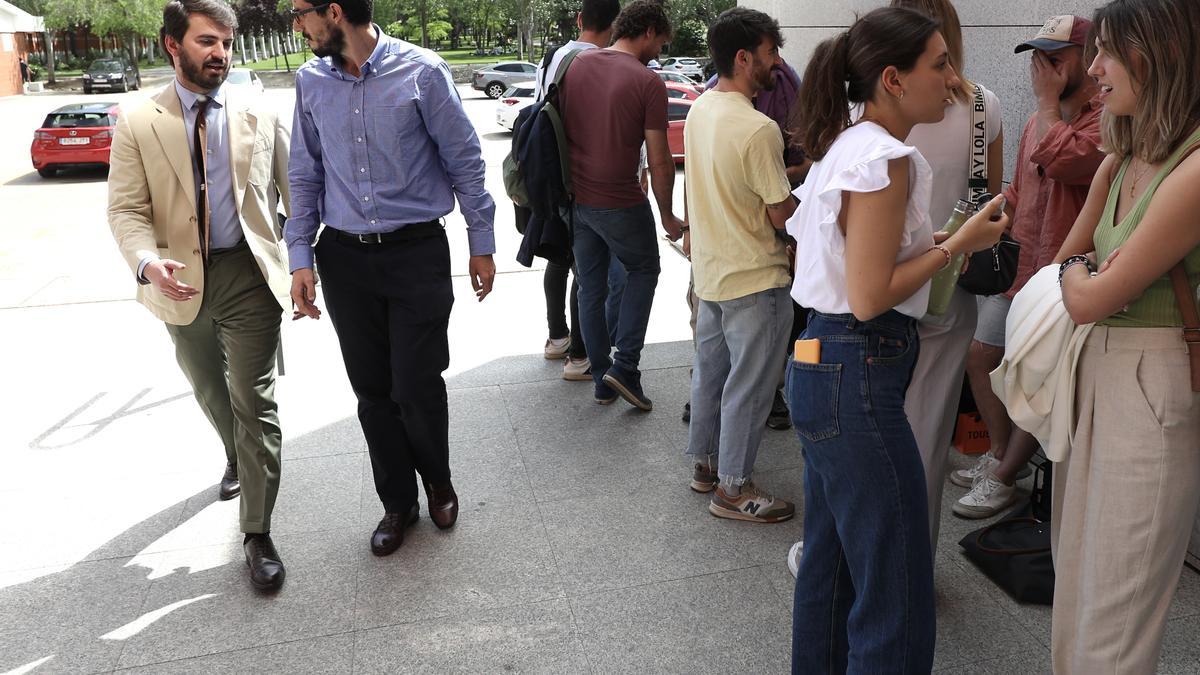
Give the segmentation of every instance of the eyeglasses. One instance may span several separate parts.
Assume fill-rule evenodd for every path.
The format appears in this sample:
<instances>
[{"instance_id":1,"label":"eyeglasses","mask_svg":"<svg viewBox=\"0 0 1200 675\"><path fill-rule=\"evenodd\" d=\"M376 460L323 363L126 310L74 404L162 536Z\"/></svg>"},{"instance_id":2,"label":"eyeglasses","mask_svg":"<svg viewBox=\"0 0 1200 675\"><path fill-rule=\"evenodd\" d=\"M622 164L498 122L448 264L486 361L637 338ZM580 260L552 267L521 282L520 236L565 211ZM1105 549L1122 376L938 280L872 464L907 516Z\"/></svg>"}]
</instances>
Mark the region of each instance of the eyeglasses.
<instances>
[{"instance_id":1,"label":"eyeglasses","mask_svg":"<svg viewBox=\"0 0 1200 675\"><path fill-rule=\"evenodd\" d=\"M334 2L324 2L305 9L294 9L288 10L285 14L290 20L295 21L312 12L328 7L328 6Z\"/></svg>"}]
</instances>

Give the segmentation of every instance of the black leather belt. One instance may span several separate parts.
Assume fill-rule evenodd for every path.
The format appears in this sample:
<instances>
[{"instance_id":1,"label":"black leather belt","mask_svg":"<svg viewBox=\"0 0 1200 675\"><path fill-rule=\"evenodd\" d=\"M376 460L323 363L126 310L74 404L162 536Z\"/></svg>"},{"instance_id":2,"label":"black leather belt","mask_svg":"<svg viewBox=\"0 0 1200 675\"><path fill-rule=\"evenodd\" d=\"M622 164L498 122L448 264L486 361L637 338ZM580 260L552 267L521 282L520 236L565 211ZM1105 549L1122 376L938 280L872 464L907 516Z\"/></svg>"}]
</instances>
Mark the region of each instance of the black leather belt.
<instances>
[{"instance_id":1,"label":"black leather belt","mask_svg":"<svg viewBox=\"0 0 1200 675\"><path fill-rule=\"evenodd\" d=\"M391 232L379 233L355 234L342 231L327 226L325 230L338 241L346 243L368 245L388 244L438 236L444 233L444 228L440 220L409 224Z\"/></svg>"}]
</instances>

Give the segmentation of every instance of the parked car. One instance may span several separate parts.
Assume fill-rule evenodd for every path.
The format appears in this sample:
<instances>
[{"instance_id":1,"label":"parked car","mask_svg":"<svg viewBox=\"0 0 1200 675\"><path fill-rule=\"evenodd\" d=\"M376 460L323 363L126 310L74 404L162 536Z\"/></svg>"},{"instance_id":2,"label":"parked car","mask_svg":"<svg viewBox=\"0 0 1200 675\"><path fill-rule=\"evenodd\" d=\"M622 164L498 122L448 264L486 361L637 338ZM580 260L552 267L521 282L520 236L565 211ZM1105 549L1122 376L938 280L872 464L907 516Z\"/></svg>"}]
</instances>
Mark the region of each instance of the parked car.
<instances>
[{"instance_id":1,"label":"parked car","mask_svg":"<svg viewBox=\"0 0 1200 675\"><path fill-rule=\"evenodd\" d=\"M700 80L703 75L703 68L701 63L695 58L680 57L672 57L663 61L661 65L661 70L667 72L677 72L695 80Z\"/></svg>"},{"instance_id":2,"label":"parked car","mask_svg":"<svg viewBox=\"0 0 1200 675\"><path fill-rule=\"evenodd\" d=\"M668 99L675 99L694 100L701 95L692 85L685 85L673 82L665 83Z\"/></svg>"},{"instance_id":3,"label":"parked car","mask_svg":"<svg viewBox=\"0 0 1200 675\"><path fill-rule=\"evenodd\" d=\"M677 164L684 162L684 131L686 119L692 105L692 101L683 99L669 99L668 104L668 128L667 132L668 142L672 157Z\"/></svg>"},{"instance_id":4,"label":"parked car","mask_svg":"<svg viewBox=\"0 0 1200 675\"><path fill-rule=\"evenodd\" d=\"M226 82L236 86L245 87L258 93L264 93L265 89L263 82L256 72L248 68L232 68L229 72Z\"/></svg>"},{"instance_id":5,"label":"parked car","mask_svg":"<svg viewBox=\"0 0 1200 675\"><path fill-rule=\"evenodd\" d=\"M652 59L647 63L647 67L652 70L658 71L661 67L661 65L656 59Z\"/></svg>"},{"instance_id":6,"label":"parked car","mask_svg":"<svg viewBox=\"0 0 1200 675\"><path fill-rule=\"evenodd\" d=\"M660 70L658 73L659 77L666 83L675 83L693 87L699 93L703 93L706 87L704 83L695 81L683 74L678 72L669 72Z\"/></svg>"},{"instance_id":7,"label":"parked car","mask_svg":"<svg viewBox=\"0 0 1200 675\"><path fill-rule=\"evenodd\" d=\"M112 141L119 109L116 102L98 102L94 103L73 104L61 107L48 114L41 127L35 131L30 151L33 165L41 176L47 178L53 177L59 169L78 166L108 166Z\"/></svg>"},{"instance_id":8,"label":"parked car","mask_svg":"<svg viewBox=\"0 0 1200 675\"><path fill-rule=\"evenodd\" d=\"M141 85L140 75L135 66L122 57L95 59L83 75L83 90L85 94L90 94L95 90L101 89L125 92L131 89L140 89Z\"/></svg>"},{"instance_id":9,"label":"parked car","mask_svg":"<svg viewBox=\"0 0 1200 675\"><path fill-rule=\"evenodd\" d=\"M472 87L476 90L485 92L490 98L497 99L501 97L508 88L517 83L534 79L536 72L536 65L532 63L519 61L503 62L474 71L472 75Z\"/></svg>"},{"instance_id":10,"label":"parked car","mask_svg":"<svg viewBox=\"0 0 1200 675\"><path fill-rule=\"evenodd\" d=\"M529 81L516 84L505 91L497 104L496 119L497 124L510 132L514 130L515 121L521 110L534 102L536 85L535 81Z\"/></svg>"}]
</instances>

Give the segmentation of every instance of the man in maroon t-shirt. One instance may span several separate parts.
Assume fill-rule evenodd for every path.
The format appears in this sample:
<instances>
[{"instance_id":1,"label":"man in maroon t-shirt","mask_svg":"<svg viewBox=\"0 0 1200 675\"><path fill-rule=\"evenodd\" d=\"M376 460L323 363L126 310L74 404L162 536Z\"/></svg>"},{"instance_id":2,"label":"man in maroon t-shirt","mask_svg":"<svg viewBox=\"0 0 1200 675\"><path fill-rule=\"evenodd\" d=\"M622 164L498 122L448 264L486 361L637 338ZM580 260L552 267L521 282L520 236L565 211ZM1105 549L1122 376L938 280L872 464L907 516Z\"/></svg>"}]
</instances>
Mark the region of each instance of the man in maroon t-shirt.
<instances>
[{"instance_id":1,"label":"man in maroon t-shirt","mask_svg":"<svg viewBox=\"0 0 1200 675\"><path fill-rule=\"evenodd\" d=\"M578 55L564 78L561 97L575 194L573 249L577 265L578 295L581 330L591 364L597 403L610 404L619 395L638 408L649 411L653 406L642 390L638 366L660 268L653 213L638 180L641 145L646 144L653 190L666 232L673 240L682 236L683 223L673 215L672 200L675 169L667 142L667 98L664 82L644 65L658 54L671 35L671 24L658 0L635 0L620 13L613 26L613 45L606 49L589 50ZM616 354L610 358L612 347L605 312L609 263L614 255L628 275L614 328Z\"/></svg>"}]
</instances>

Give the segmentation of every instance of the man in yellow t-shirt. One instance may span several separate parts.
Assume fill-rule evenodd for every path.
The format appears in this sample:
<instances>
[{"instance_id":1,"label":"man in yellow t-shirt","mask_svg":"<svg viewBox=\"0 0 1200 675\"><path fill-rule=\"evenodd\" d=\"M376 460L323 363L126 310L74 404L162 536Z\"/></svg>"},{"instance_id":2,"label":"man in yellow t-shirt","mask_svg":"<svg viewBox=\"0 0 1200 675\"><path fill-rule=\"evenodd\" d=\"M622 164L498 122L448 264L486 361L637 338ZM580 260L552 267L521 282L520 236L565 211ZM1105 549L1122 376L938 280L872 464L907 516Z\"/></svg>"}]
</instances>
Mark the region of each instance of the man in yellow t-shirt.
<instances>
[{"instance_id":1,"label":"man in yellow t-shirt","mask_svg":"<svg viewBox=\"0 0 1200 675\"><path fill-rule=\"evenodd\" d=\"M698 309L688 452L696 461L691 489L713 493L708 510L717 517L760 522L780 522L794 516L794 505L761 491L750 478L778 379L793 318L788 260L783 241L778 235L795 208L783 160L784 143L778 124L753 108L752 99L758 92L775 86L771 68L781 62L778 51L783 42L777 21L760 11L739 7L723 12L709 28L708 41L719 78L716 87L703 94L691 108L685 129L685 173L688 231Z\"/></svg>"}]
</instances>

